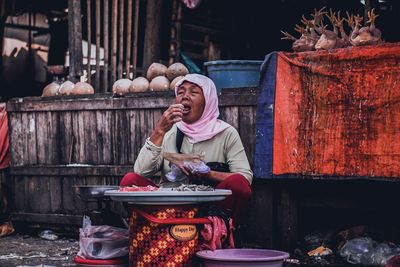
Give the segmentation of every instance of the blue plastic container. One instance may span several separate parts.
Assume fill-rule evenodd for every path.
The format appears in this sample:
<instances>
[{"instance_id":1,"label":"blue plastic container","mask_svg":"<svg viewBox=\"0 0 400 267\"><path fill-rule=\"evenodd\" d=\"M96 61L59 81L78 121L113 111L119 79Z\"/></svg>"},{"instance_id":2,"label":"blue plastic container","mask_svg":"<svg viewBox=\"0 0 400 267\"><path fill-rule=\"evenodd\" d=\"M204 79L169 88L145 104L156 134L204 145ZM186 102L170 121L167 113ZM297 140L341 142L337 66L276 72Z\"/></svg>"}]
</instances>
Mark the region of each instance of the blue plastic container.
<instances>
[{"instance_id":1,"label":"blue plastic container","mask_svg":"<svg viewBox=\"0 0 400 267\"><path fill-rule=\"evenodd\" d=\"M249 60L221 60L219 61L210 61L204 63L208 75L214 82L219 93L223 88L253 87L258 86L259 81L260 77L260 68L263 61Z\"/></svg>"}]
</instances>

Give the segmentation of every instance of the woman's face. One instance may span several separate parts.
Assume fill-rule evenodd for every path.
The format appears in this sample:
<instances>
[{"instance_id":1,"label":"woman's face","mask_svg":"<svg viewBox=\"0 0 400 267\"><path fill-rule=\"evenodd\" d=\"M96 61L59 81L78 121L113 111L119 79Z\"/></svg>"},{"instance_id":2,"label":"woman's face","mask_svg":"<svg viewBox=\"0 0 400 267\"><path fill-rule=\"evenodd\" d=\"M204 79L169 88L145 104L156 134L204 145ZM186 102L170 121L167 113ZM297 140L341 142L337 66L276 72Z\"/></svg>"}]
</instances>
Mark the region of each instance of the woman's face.
<instances>
[{"instance_id":1,"label":"woman's face","mask_svg":"<svg viewBox=\"0 0 400 267\"><path fill-rule=\"evenodd\" d=\"M195 122L200 119L203 113L205 105L205 100L204 96L203 91L199 86L191 82L185 81L178 87L176 99L176 103L184 105L183 115L182 120L186 123L190 124Z\"/></svg>"}]
</instances>

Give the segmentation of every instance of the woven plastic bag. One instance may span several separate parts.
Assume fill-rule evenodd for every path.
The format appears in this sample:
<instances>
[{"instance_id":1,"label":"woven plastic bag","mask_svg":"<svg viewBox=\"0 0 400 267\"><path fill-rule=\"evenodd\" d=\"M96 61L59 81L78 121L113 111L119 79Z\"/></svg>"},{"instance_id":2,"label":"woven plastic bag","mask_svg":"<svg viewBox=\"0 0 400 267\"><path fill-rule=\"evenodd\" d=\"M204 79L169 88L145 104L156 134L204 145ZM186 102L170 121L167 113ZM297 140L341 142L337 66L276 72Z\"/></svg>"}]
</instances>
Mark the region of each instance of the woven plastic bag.
<instances>
[{"instance_id":1,"label":"woven plastic bag","mask_svg":"<svg viewBox=\"0 0 400 267\"><path fill-rule=\"evenodd\" d=\"M80 234L79 243L80 249L77 255L86 259L109 259L121 257L128 255L129 241L129 233L127 229L119 228L106 225L102 225L100 226L87 226L84 228L80 228Z\"/></svg>"}]
</instances>

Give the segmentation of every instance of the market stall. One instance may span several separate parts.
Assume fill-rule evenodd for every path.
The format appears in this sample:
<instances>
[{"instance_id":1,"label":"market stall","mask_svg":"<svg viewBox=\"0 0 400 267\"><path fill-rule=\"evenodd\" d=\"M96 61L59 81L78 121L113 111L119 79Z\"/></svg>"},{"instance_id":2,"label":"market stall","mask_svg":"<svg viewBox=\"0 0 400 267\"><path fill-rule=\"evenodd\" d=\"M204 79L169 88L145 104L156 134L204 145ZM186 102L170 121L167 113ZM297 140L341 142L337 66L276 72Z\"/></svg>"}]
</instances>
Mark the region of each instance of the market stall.
<instances>
[{"instance_id":1,"label":"market stall","mask_svg":"<svg viewBox=\"0 0 400 267\"><path fill-rule=\"evenodd\" d=\"M136 157L147 136L162 113L174 100L173 92L149 92L114 98L111 94L86 96L54 97L43 98L37 97L12 99L7 105L10 122L11 163L11 178L7 183L11 186L15 205L13 217L17 220L32 222L47 222L80 225L83 203L74 193L73 186L87 184L91 185L100 184L117 185L124 174L132 169ZM221 95L220 100L221 113L226 121L238 129L242 137L248 157L251 163L254 146L254 132L256 93L255 88L232 90Z\"/></svg>"}]
</instances>

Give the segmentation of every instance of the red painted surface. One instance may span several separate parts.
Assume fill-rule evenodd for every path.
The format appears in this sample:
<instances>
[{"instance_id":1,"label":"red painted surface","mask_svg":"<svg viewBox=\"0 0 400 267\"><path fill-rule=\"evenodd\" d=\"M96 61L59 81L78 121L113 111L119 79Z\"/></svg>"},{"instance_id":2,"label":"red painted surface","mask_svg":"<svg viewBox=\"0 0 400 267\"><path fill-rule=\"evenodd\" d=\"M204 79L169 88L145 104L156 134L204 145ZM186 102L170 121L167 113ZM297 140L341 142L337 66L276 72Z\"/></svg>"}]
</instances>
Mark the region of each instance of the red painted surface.
<instances>
[{"instance_id":1,"label":"red painted surface","mask_svg":"<svg viewBox=\"0 0 400 267\"><path fill-rule=\"evenodd\" d=\"M280 53L278 59L274 118L274 146L273 171L275 175L286 174L385 177L400 177L400 44L388 44L378 46L346 48L320 52L290 53Z\"/></svg>"}]
</instances>

